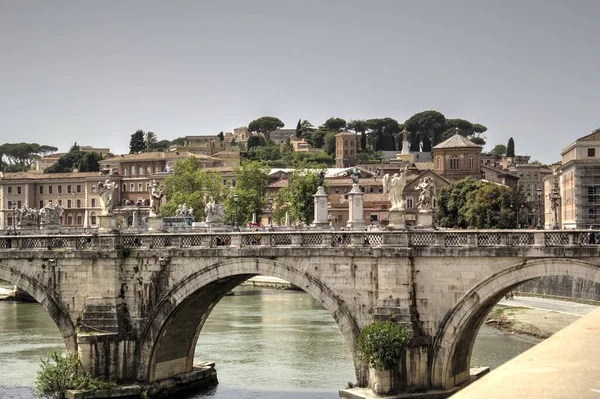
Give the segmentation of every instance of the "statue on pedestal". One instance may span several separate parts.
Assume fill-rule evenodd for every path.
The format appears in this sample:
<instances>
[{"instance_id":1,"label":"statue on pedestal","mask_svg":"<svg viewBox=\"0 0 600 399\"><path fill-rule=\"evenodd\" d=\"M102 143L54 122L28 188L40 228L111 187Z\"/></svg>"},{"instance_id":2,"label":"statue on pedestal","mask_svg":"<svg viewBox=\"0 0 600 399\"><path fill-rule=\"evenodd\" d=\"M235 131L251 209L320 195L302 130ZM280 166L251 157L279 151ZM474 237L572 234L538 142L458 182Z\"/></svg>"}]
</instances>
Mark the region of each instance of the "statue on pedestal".
<instances>
[{"instance_id":1,"label":"statue on pedestal","mask_svg":"<svg viewBox=\"0 0 600 399\"><path fill-rule=\"evenodd\" d=\"M26 204L23 207L17 210L17 225L22 228L23 227L32 227L37 226L38 223L39 211L33 208L29 208Z\"/></svg>"},{"instance_id":2,"label":"statue on pedestal","mask_svg":"<svg viewBox=\"0 0 600 399\"><path fill-rule=\"evenodd\" d=\"M403 191L407 183L408 165L406 167L400 170L400 173L396 173L390 177L389 174L384 175L383 180L383 187L384 193L388 193L388 197L391 203L390 211L399 210L404 210Z\"/></svg>"},{"instance_id":3,"label":"statue on pedestal","mask_svg":"<svg viewBox=\"0 0 600 399\"><path fill-rule=\"evenodd\" d=\"M325 176L325 172L322 170L321 170L318 175L319 177L319 187L322 187L324 183Z\"/></svg>"},{"instance_id":4,"label":"statue on pedestal","mask_svg":"<svg viewBox=\"0 0 600 399\"><path fill-rule=\"evenodd\" d=\"M354 184L359 184L360 172L358 168L357 167L353 167L352 175L353 183Z\"/></svg>"},{"instance_id":5,"label":"statue on pedestal","mask_svg":"<svg viewBox=\"0 0 600 399\"><path fill-rule=\"evenodd\" d=\"M100 216L105 216L111 214L112 209L114 204L113 201L114 192L116 187L116 183L111 181L107 179L105 182L100 182L98 185L98 191L100 199L101 212Z\"/></svg>"},{"instance_id":6,"label":"statue on pedestal","mask_svg":"<svg viewBox=\"0 0 600 399\"><path fill-rule=\"evenodd\" d=\"M224 209L223 204L217 204L212 197L206 202L205 211L206 216L205 221L208 223L213 223L218 224L223 222L224 213Z\"/></svg>"},{"instance_id":7,"label":"statue on pedestal","mask_svg":"<svg viewBox=\"0 0 600 399\"><path fill-rule=\"evenodd\" d=\"M419 183L416 187L417 190L420 191L419 198L417 203L419 211L423 211L427 212L432 210L433 200L436 195L436 186L433 177L428 176L421 179Z\"/></svg>"},{"instance_id":8,"label":"statue on pedestal","mask_svg":"<svg viewBox=\"0 0 600 399\"><path fill-rule=\"evenodd\" d=\"M160 209L162 197L164 196L164 187L160 185L154 179L150 188L150 206L149 217L155 217L160 216Z\"/></svg>"},{"instance_id":9,"label":"statue on pedestal","mask_svg":"<svg viewBox=\"0 0 600 399\"><path fill-rule=\"evenodd\" d=\"M60 205L50 202L39 211L40 224L46 227L55 227L60 226L61 222L61 218L63 213L63 209Z\"/></svg>"}]
</instances>

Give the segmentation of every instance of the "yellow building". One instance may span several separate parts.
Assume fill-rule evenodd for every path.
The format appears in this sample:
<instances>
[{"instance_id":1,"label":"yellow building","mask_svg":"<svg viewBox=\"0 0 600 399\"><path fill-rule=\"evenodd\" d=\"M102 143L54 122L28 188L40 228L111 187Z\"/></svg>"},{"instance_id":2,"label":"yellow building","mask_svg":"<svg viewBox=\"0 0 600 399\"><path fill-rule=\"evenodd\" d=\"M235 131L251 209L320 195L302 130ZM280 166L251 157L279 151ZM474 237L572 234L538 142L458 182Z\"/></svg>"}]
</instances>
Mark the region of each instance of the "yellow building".
<instances>
[{"instance_id":1,"label":"yellow building","mask_svg":"<svg viewBox=\"0 0 600 399\"><path fill-rule=\"evenodd\" d=\"M357 136L355 133L346 131L340 133L335 136L336 140L336 153L335 157L336 163L336 168L345 168L350 167L356 165L357 161L357 157L358 145Z\"/></svg>"}]
</instances>

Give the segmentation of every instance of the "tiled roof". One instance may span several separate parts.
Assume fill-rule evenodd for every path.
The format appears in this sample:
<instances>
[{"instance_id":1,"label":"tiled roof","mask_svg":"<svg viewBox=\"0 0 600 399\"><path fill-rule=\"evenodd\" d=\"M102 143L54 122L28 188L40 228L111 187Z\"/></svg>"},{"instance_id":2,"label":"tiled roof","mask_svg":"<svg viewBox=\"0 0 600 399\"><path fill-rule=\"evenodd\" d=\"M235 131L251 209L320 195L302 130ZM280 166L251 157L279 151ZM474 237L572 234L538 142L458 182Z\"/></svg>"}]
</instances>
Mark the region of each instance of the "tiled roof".
<instances>
[{"instance_id":1,"label":"tiled roof","mask_svg":"<svg viewBox=\"0 0 600 399\"><path fill-rule=\"evenodd\" d=\"M339 133L335 135L335 137L342 136L357 136L357 134L353 132L348 131L344 131L344 132Z\"/></svg>"},{"instance_id":2,"label":"tiled roof","mask_svg":"<svg viewBox=\"0 0 600 399\"><path fill-rule=\"evenodd\" d=\"M482 147L470 141L466 138L456 133L455 135L443 142L433 147L432 149L455 148L463 148L467 147L480 148Z\"/></svg>"},{"instance_id":3,"label":"tiled roof","mask_svg":"<svg viewBox=\"0 0 600 399\"><path fill-rule=\"evenodd\" d=\"M414 166L415 166L417 170L421 171L426 170L433 170L434 168L434 163L432 162L414 162Z\"/></svg>"}]
</instances>

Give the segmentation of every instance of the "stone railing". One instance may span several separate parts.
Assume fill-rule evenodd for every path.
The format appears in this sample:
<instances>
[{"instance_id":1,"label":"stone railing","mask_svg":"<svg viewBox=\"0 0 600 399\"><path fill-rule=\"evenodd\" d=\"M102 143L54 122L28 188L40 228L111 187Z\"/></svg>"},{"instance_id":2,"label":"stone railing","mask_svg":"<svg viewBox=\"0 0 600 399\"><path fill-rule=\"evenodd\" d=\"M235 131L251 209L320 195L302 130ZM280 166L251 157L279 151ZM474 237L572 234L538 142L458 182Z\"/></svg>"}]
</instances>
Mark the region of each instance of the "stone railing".
<instances>
[{"instance_id":1,"label":"stone railing","mask_svg":"<svg viewBox=\"0 0 600 399\"><path fill-rule=\"evenodd\" d=\"M522 247L534 246L553 247L600 245L600 241L591 231L571 230L446 230L424 230L422 231L390 232L386 231L362 231L358 232L346 231L235 232L209 233L144 233L140 234L122 233L99 234L31 235L8 235L0 236L0 250L72 250L130 248L156 249L161 248L188 248L253 247L257 246L278 247L292 246L301 247L409 247L417 248L434 247Z\"/></svg>"}]
</instances>

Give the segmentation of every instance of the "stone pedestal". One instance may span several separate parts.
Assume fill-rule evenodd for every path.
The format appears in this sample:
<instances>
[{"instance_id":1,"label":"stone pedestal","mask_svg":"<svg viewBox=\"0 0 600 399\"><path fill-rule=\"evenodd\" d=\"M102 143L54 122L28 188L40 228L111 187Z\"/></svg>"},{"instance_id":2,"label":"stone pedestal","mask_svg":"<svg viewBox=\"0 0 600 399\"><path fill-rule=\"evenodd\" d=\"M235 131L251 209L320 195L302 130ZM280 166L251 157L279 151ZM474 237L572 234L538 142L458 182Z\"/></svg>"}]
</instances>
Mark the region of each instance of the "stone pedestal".
<instances>
[{"instance_id":1,"label":"stone pedestal","mask_svg":"<svg viewBox=\"0 0 600 399\"><path fill-rule=\"evenodd\" d=\"M417 212L416 227L425 229L426 228L433 228L433 219L431 211L427 210L425 211L421 211Z\"/></svg>"},{"instance_id":2,"label":"stone pedestal","mask_svg":"<svg viewBox=\"0 0 600 399\"><path fill-rule=\"evenodd\" d=\"M113 215L101 215L97 217L99 221L99 226L98 231L101 232L108 232L113 230L116 228L116 224L115 219Z\"/></svg>"},{"instance_id":3,"label":"stone pedestal","mask_svg":"<svg viewBox=\"0 0 600 399\"><path fill-rule=\"evenodd\" d=\"M363 208L364 204L363 199L364 193L362 193L358 184L353 184L352 190L348 193L349 213L349 218L347 224L347 228L354 230L362 230L365 226L363 214Z\"/></svg>"},{"instance_id":4,"label":"stone pedestal","mask_svg":"<svg viewBox=\"0 0 600 399\"><path fill-rule=\"evenodd\" d=\"M148 222L148 230L151 231L160 231L164 230L164 221L162 216L151 216L147 218Z\"/></svg>"},{"instance_id":5,"label":"stone pedestal","mask_svg":"<svg viewBox=\"0 0 600 399\"><path fill-rule=\"evenodd\" d=\"M328 211L327 207L328 203L328 197L324 190L323 186L319 186L317 191L315 195L313 195L314 199L314 219L313 224L319 229L329 229Z\"/></svg>"},{"instance_id":6,"label":"stone pedestal","mask_svg":"<svg viewBox=\"0 0 600 399\"><path fill-rule=\"evenodd\" d=\"M388 212L388 218L389 222L387 227L391 230L400 230L405 229L406 225L405 224L405 212L402 208L402 210L392 210Z\"/></svg>"}]
</instances>

